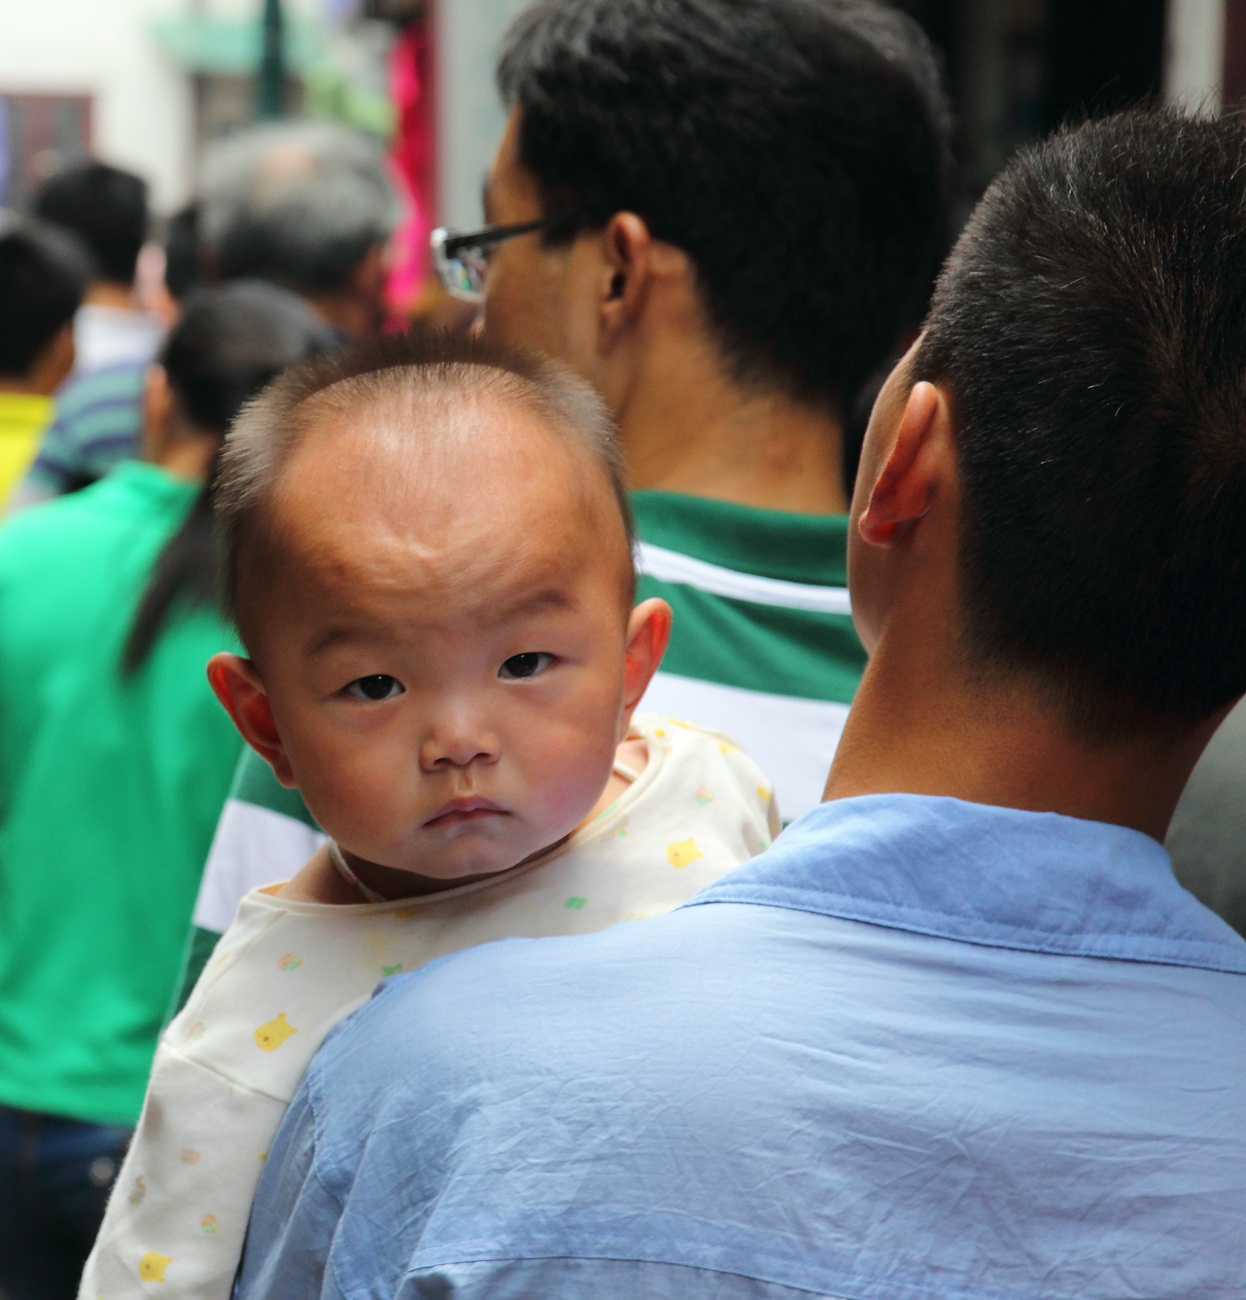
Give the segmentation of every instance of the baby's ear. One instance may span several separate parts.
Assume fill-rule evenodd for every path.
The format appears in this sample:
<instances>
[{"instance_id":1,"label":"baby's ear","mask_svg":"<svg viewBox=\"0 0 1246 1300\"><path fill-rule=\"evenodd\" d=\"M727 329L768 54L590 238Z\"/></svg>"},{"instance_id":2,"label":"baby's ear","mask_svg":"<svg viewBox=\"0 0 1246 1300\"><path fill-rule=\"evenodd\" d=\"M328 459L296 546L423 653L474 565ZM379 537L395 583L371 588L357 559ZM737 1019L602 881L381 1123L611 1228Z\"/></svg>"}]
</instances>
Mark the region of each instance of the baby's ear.
<instances>
[{"instance_id":1,"label":"baby's ear","mask_svg":"<svg viewBox=\"0 0 1246 1300\"><path fill-rule=\"evenodd\" d=\"M666 601L651 597L637 605L630 615L627 631L623 706L627 723L657 670L667 647L671 633L672 611Z\"/></svg>"},{"instance_id":2,"label":"baby's ear","mask_svg":"<svg viewBox=\"0 0 1246 1300\"><path fill-rule=\"evenodd\" d=\"M272 712L269 698L252 662L236 654L222 652L212 656L207 665L207 676L212 689L245 741L271 766L279 782L289 788L297 788Z\"/></svg>"}]
</instances>

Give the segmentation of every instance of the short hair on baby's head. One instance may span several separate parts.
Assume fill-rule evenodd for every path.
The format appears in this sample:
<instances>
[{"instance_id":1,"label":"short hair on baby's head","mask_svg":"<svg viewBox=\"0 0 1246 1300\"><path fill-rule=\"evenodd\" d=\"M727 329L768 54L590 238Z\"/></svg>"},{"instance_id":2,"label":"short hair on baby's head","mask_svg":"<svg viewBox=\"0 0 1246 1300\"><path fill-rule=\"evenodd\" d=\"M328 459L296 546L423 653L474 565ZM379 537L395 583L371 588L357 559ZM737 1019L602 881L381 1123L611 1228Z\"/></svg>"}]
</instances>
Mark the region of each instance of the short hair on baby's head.
<instances>
[{"instance_id":1,"label":"short hair on baby's head","mask_svg":"<svg viewBox=\"0 0 1246 1300\"><path fill-rule=\"evenodd\" d=\"M482 397L522 407L602 470L617 506L629 556L634 543L634 522L626 490L623 461L612 419L597 392L562 365L530 351L477 336L439 332L414 332L364 341L342 351L313 359L282 374L240 412L224 444L215 504L221 548L221 601L226 613L242 631L240 587L256 581L255 564L242 564L242 554L268 520L270 504L288 460L315 424L349 409L370 409L394 399L426 398L440 401ZM410 430L413 446L421 436L418 425ZM635 582L628 565L629 599Z\"/></svg>"},{"instance_id":2,"label":"short hair on baby's head","mask_svg":"<svg viewBox=\"0 0 1246 1300\"><path fill-rule=\"evenodd\" d=\"M1246 690L1246 118L1236 113L1214 121L1138 110L1067 129L1018 155L988 190L947 262L909 378L944 383L950 393L961 481L959 565L962 634L973 666L989 674L1024 675L1045 688L1078 733L1102 742L1157 728L1184 728L1210 716Z\"/></svg>"}]
</instances>

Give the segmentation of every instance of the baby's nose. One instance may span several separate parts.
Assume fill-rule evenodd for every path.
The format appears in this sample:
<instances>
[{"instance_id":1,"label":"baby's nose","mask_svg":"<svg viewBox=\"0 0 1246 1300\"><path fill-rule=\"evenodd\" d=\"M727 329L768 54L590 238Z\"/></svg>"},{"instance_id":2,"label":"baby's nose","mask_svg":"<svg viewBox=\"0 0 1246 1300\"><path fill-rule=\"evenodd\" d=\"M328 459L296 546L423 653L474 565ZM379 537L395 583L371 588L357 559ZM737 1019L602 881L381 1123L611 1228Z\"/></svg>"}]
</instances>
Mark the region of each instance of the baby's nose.
<instances>
[{"instance_id":1,"label":"baby's nose","mask_svg":"<svg viewBox=\"0 0 1246 1300\"><path fill-rule=\"evenodd\" d=\"M430 729L420 745L420 766L428 772L447 767L466 767L474 763L495 762L501 750L497 733L486 724L464 716L451 716L440 719Z\"/></svg>"}]
</instances>

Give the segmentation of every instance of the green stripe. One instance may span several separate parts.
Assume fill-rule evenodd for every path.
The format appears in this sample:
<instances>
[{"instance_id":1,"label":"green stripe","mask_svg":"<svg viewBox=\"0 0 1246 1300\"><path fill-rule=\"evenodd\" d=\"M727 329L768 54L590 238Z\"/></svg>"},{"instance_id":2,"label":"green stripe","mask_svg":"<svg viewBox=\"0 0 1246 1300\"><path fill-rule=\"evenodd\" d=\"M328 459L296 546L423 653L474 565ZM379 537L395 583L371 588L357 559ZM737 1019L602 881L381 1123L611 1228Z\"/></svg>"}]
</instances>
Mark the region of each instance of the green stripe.
<instances>
[{"instance_id":1,"label":"green stripe","mask_svg":"<svg viewBox=\"0 0 1246 1300\"><path fill-rule=\"evenodd\" d=\"M730 686L784 696L850 704L867 660L849 616L788 609L725 598L680 584L666 583L645 575L639 579L639 598L660 597L669 602L675 615L671 644L661 666L664 672Z\"/></svg>"},{"instance_id":2,"label":"green stripe","mask_svg":"<svg viewBox=\"0 0 1246 1300\"><path fill-rule=\"evenodd\" d=\"M218 933L195 926L191 931L185 954L179 983L167 1015L166 1024L174 1018L185 1006L217 943L222 936Z\"/></svg>"},{"instance_id":3,"label":"green stripe","mask_svg":"<svg viewBox=\"0 0 1246 1300\"><path fill-rule=\"evenodd\" d=\"M711 499L656 491L635 491L631 495L639 536L646 542L737 571L795 582L831 586L846 586L847 516L816 515L766 510Z\"/></svg>"}]
</instances>

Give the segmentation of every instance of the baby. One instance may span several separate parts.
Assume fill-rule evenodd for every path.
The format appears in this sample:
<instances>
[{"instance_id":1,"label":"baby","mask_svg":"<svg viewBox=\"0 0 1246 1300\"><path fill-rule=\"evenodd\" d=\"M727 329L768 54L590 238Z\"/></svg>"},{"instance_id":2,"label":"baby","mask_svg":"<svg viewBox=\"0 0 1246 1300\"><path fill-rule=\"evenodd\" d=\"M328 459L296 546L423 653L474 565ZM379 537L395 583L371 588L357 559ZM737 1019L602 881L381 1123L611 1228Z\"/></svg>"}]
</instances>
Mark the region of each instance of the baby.
<instances>
[{"instance_id":1,"label":"baby","mask_svg":"<svg viewBox=\"0 0 1246 1300\"><path fill-rule=\"evenodd\" d=\"M212 686L244 737L306 801L330 840L292 881L249 894L156 1057L144 1112L80 1288L85 1300L159 1294L227 1299L240 1256L252 1198L269 1143L317 1045L385 977L490 939L575 934L668 910L767 846L778 825L770 788L757 768L723 736L634 711L666 647L671 611L658 599L633 606L632 532L617 448L603 407L588 387L548 364L476 339L390 339L289 371L242 414L228 440L218 497L225 595L250 658L220 653L208 665Z\"/></svg>"}]
</instances>

